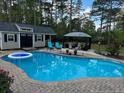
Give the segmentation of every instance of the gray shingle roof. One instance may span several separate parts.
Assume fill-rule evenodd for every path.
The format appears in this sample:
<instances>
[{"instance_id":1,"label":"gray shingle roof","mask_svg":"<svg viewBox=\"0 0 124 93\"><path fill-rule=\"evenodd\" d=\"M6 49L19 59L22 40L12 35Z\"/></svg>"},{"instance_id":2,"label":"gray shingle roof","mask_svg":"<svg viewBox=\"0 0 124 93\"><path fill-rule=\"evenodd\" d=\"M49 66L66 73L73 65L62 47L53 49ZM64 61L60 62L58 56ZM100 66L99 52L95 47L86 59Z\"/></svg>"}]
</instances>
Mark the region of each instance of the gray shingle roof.
<instances>
[{"instance_id":1,"label":"gray shingle roof","mask_svg":"<svg viewBox=\"0 0 124 93\"><path fill-rule=\"evenodd\" d=\"M52 28L48 27L41 26L37 26L26 24L16 24L20 27L24 27L33 28L34 33L42 33L51 34L55 34L55 33Z\"/></svg>"},{"instance_id":2,"label":"gray shingle roof","mask_svg":"<svg viewBox=\"0 0 124 93\"><path fill-rule=\"evenodd\" d=\"M0 31L9 31L18 32L18 30L14 23L12 23L0 22Z\"/></svg>"},{"instance_id":3,"label":"gray shingle roof","mask_svg":"<svg viewBox=\"0 0 124 93\"><path fill-rule=\"evenodd\" d=\"M0 31L8 31L15 32L19 32L18 28L16 27L18 26L21 27L33 28L33 32L36 33L42 33L55 35L55 33L52 28L48 27L41 26L37 26L26 24L22 24L10 23L4 22L0 22ZM16 25L17 25L17 26L16 26Z\"/></svg>"},{"instance_id":4,"label":"gray shingle roof","mask_svg":"<svg viewBox=\"0 0 124 93\"><path fill-rule=\"evenodd\" d=\"M36 27L35 25L34 30L34 32L37 33L42 33L51 34L55 34L55 32L51 29L53 28L47 27L42 27L38 26Z\"/></svg>"}]
</instances>

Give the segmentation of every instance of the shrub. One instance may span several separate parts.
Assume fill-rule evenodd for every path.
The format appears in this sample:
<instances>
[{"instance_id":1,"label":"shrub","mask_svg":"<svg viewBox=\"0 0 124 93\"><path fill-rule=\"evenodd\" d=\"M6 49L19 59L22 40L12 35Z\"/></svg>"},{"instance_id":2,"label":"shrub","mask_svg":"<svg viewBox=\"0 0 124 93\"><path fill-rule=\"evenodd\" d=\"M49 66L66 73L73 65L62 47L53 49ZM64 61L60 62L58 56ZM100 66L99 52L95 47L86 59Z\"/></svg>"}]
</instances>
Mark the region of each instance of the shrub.
<instances>
[{"instance_id":1,"label":"shrub","mask_svg":"<svg viewBox=\"0 0 124 93\"><path fill-rule=\"evenodd\" d=\"M9 71L5 71L4 69L0 68L0 93L10 93L9 90L10 92L10 87L14 80L14 76L10 76Z\"/></svg>"},{"instance_id":2,"label":"shrub","mask_svg":"<svg viewBox=\"0 0 124 93\"><path fill-rule=\"evenodd\" d=\"M110 53L110 54L114 56L118 56L119 54L120 46L118 42L114 41L112 42L110 42L112 43L107 46L106 51Z\"/></svg>"}]
</instances>

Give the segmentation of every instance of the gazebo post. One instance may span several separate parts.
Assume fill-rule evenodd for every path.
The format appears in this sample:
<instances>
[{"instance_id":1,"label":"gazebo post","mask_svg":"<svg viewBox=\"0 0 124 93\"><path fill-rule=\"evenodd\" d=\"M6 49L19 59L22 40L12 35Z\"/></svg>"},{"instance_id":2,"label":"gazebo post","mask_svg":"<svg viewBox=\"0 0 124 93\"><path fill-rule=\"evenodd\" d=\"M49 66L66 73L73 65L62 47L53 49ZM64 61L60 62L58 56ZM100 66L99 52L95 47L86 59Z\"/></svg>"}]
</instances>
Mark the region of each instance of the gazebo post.
<instances>
[{"instance_id":1,"label":"gazebo post","mask_svg":"<svg viewBox=\"0 0 124 93\"><path fill-rule=\"evenodd\" d=\"M89 39L89 49L91 49L91 45L92 41L90 37Z\"/></svg>"}]
</instances>

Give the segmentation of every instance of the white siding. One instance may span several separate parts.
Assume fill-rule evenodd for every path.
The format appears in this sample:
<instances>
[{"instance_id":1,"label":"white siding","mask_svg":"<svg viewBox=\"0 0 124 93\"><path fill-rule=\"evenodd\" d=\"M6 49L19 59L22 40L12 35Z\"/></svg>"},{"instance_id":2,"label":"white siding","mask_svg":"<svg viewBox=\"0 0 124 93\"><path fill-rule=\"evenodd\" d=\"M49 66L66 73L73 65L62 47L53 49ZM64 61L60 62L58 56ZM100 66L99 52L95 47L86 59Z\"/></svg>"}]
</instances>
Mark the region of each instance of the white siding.
<instances>
[{"instance_id":1,"label":"white siding","mask_svg":"<svg viewBox=\"0 0 124 93\"><path fill-rule=\"evenodd\" d=\"M19 48L19 34L15 33L2 33L2 44L1 42L2 46L1 48L2 50L5 49L15 49ZM10 41L4 42L4 34L17 34L17 42L13 41Z\"/></svg>"},{"instance_id":2,"label":"white siding","mask_svg":"<svg viewBox=\"0 0 124 93\"><path fill-rule=\"evenodd\" d=\"M2 40L2 33L0 33L0 48L1 50Z\"/></svg>"},{"instance_id":3,"label":"white siding","mask_svg":"<svg viewBox=\"0 0 124 93\"><path fill-rule=\"evenodd\" d=\"M40 41L35 41L35 35L37 34L33 34L33 47L45 47L45 35L43 35L43 42L42 40ZM39 35L39 34L38 33L38 35ZM41 33L41 35L42 35L42 34Z\"/></svg>"}]
</instances>

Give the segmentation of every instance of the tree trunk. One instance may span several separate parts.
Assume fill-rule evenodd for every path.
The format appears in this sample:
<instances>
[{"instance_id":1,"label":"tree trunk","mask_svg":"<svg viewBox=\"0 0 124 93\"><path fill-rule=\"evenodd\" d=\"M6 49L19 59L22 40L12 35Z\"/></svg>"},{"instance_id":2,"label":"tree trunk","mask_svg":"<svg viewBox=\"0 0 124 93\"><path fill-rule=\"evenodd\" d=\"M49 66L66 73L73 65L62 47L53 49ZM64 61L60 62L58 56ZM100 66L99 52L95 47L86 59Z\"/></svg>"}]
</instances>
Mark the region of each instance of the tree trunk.
<instances>
[{"instance_id":1,"label":"tree trunk","mask_svg":"<svg viewBox=\"0 0 124 93\"><path fill-rule=\"evenodd\" d=\"M111 36L110 38L110 32L112 27L111 22L112 24L112 0L110 0L110 5L109 18L109 25L108 38L108 45L110 44L110 40Z\"/></svg>"},{"instance_id":2,"label":"tree trunk","mask_svg":"<svg viewBox=\"0 0 124 93\"><path fill-rule=\"evenodd\" d=\"M9 0L9 2L6 1L7 5L8 15L9 22L11 22L12 21L11 16L11 0ZM10 5L9 6L9 4L10 4Z\"/></svg>"},{"instance_id":3,"label":"tree trunk","mask_svg":"<svg viewBox=\"0 0 124 93\"><path fill-rule=\"evenodd\" d=\"M71 26L72 18L72 0L70 0L70 23L69 28L69 32L72 32L72 24Z\"/></svg>"},{"instance_id":4,"label":"tree trunk","mask_svg":"<svg viewBox=\"0 0 124 93\"><path fill-rule=\"evenodd\" d=\"M34 9L33 7L34 19L34 25L36 25L36 11L35 13L36 9L35 10L36 6L35 0L34 1L34 5L33 3Z\"/></svg>"}]
</instances>

